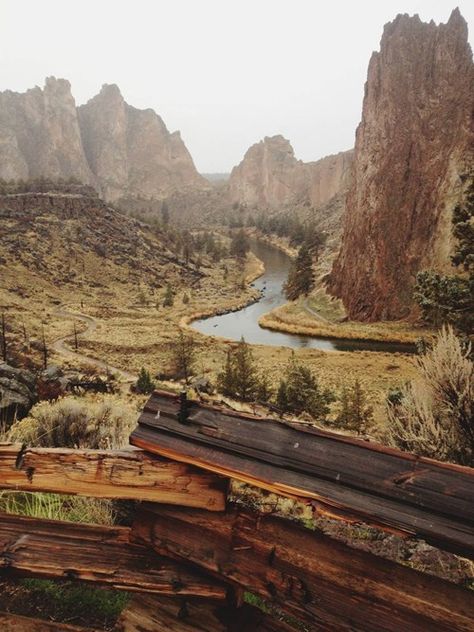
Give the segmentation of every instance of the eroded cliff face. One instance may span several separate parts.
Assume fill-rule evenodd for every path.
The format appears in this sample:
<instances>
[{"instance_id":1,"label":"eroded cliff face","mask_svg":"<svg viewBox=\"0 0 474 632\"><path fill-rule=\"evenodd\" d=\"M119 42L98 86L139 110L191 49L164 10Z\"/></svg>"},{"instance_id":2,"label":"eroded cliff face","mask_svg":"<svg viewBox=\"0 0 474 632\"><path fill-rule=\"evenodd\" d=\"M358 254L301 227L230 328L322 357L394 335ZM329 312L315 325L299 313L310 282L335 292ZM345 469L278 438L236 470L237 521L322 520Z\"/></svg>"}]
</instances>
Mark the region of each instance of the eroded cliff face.
<instances>
[{"instance_id":1,"label":"eroded cliff face","mask_svg":"<svg viewBox=\"0 0 474 632\"><path fill-rule=\"evenodd\" d=\"M140 110L126 104L117 86L113 85L104 85L100 93L86 104L78 108L79 120L85 153L105 198L111 201L130 198L147 198L160 199L172 194L175 190L186 188L209 189L209 183L196 171L193 161L178 132L170 133L161 118L152 109Z\"/></svg>"},{"instance_id":2,"label":"eroded cliff face","mask_svg":"<svg viewBox=\"0 0 474 632\"><path fill-rule=\"evenodd\" d=\"M269 137L250 147L241 163L233 169L229 179L228 190L231 202L259 208L280 209L296 204L308 204L319 209L348 185L353 151L342 152L336 155L327 157L315 162L305 163L296 159L291 143L281 135Z\"/></svg>"},{"instance_id":3,"label":"eroded cliff face","mask_svg":"<svg viewBox=\"0 0 474 632\"><path fill-rule=\"evenodd\" d=\"M330 290L342 299L351 318L363 320L393 319L406 317L414 311L412 293L416 272L428 268L446 272L451 268L450 255L452 248L451 224L452 210L462 195L464 175L472 170L474 154L474 73L471 50L467 40L467 24L456 9L446 24L422 23L418 16L401 15L385 26L379 52L373 54L369 65L361 122L357 130L352 180L346 202L342 246L331 273Z\"/></svg>"},{"instance_id":4,"label":"eroded cliff face","mask_svg":"<svg viewBox=\"0 0 474 632\"><path fill-rule=\"evenodd\" d=\"M17 93L10 91L0 92L0 178L7 180L25 180L42 176L54 179L76 177L86 184L92 184L94 179L84 155L75 104L68 81L51 77L46 79L44 89L36 87L24 93Z\"/></svg>"},{"instance_id":5,"label":"eroded cliff face","mask_svg":"<svg viewBox=\"0 0 474 632\"><path fill-rule=\"evenodd\" d=\"M108 202L129 199L161 200L177 191L209 189L209 183L197 173L191 157L178 132L170 133L161 118L151 109L138 110L125 102L117 86L105 84L99 94L83 106L76 108L68 81L51 77L46 80L44 89L36 87L22 94L6 91L0 94L0 178L7 180L26 180L43 176L52 179L73 177L85 184L93 185Z\"/></svg>"}]
</instances>

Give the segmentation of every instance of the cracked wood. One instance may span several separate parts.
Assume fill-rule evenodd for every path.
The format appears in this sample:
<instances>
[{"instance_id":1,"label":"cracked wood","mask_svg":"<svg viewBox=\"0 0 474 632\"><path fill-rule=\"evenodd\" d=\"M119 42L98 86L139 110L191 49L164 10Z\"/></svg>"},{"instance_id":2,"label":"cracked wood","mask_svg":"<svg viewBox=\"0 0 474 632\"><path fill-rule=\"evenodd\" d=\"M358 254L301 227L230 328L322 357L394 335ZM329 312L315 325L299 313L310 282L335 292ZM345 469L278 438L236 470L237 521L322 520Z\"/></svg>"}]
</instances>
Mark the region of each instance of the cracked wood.
<instances>
[{"instance_id":1,"label":"cracked wood","mask_svg":"<svg viewBox=\"0 0 474 632\"><path fill-rule=\"evenodd\" d=\"M214 511L224 510L225 504L226 480L219 476L176 461L170 461L158 456L147 454L133 447L120 450L80 450L60 448L22 448L21 444L0 444L0 488L29 491L40 491L108 498L143 500L203 508Z\"/></svg>"},{"instance_id":2,"label":"cracked wood","mask_svg":"<svg viewBox=\"0 0 474 632\"><path fill-rule=\"evenodd\" d=\"M5 577L33 577L53 579L80 580L129 591L147 592L171 595L193 596L222 599L227 595L224 585L200 571L190 570L187 565L161 557L143 546L129 543L130 529L125 527L105 527L37 519L0 513L0 573Z\"/></svg>"},{"instance_id":3,"label":"cracked wood","mask_svg":"<svg viewBox=\"0 0 474 632\"><path fill-rule=\"evenodd\" d=\"M243 481L282 495L307 499L322 513L351 520L361 520L384 529L421 537L436 546L474 559L474 469L436 461L342 435L234 412L190 401L186 402L186 420L180 422L180 400L174 395L157 390L149 399L140 417L138 426L131 435L131 443L153 453L195 465L204 469Z\"/></svg>"}]
</instances>

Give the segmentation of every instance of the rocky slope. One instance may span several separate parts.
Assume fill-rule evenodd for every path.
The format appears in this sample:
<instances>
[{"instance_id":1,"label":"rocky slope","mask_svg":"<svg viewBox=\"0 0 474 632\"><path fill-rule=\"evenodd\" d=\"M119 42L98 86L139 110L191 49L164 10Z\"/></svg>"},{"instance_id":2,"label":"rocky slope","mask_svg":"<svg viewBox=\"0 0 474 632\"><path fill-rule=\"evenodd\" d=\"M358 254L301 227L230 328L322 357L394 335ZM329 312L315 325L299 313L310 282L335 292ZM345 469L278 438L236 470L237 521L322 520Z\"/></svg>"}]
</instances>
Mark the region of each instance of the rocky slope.
<instances>
[{"instance_id":1,"label":"rocky slope","mask_svg":"<svg viewBox=\"0 0 474 632\"><path fill-rule=\"evenodd\" d=\"M296 159L291 143L281 135L266 138L249 148L240 164L233 169L228 182L228 190L231 203L237 203L252 207L278 209L297 204L307 204L319 209L347 186L352 158L352 151L342 152L336 155L327 157L315 162L305 163Z\"/></svg>"},{"instance_id":2,"label":"rocky slope","mask_svg":"<svg viewBox=\"0 0 474 632\"><path fill-rule=\"evenodd\" d=\"M46 80L44 89L36 87L22 94L6 91L0 94L0 178L7 180L27 180L39 177L67 179L73 177L85 184L93 185L108 202L124 199L141 200L160 200L179 190L202 190L210 187L209 183L197 173L191 157L178 132L170 133L161 118L151 109L139 110L127 105L116 85L105 85L99 94L83 106L76 108L68 81L51 77Z\"/></svg>"},{"instance_id":3,"label":"rocky slope","mask_svg":"<svg viewBox=\"0 0 474 632\"><path fill-rule=\"evenodd\" d=\"M13 309L34 309L37 299L45 309L53 304L67 303L80 297L87 303L95 301L103 303L123 294L125 301L133 302L143 286L152 292L161 288L168 282L175 284L181 281L192 284L196 277L196 272L184 264L168 249L165 236L138 221L127 217L105 204L89 187L78 187L74 193L57 188L47 193L34 192L0 195L0 223L2 227L0 238L0 302L9 313Z\"/></svg>"},{"instance_id":4,"label":"rocky slope","mask_svg":"<svg viewBox=\"0 0 474 632\"><path fill-rule=\"evenodd\" d=\"M445 271L450 268L452 210L463 194L463 183L474 163L474 74L471 50L467 40L467 24L456 9L446 24L422 23L418 16L401 15L385 26L379 52L373 54L369 66L363 106L362 120L357 130L352 181L347 199L341 250L331 273L330 290L342 299L351 318L363 320L394 319L407 316L413 312L412 288L418 270L429 268Z\"/></svg>"},{"instance_id":5,"label":"rocky slope","mask_svg":"<svg viewBox=\"0 0 474 632\"><path fill-rule=\"evenodd\" d=\"M140 110L126 104L117 85L104 85L100 93L84 105L78 108L79 121L86 157L97 179L104 198L113 201L129 198L161 199L170 196L174 191L189 188L209 188L209 183L197 173L193 161L180 136L180 132L169 133L163 121L152 109Z\"/></svg>"}]
</instances>

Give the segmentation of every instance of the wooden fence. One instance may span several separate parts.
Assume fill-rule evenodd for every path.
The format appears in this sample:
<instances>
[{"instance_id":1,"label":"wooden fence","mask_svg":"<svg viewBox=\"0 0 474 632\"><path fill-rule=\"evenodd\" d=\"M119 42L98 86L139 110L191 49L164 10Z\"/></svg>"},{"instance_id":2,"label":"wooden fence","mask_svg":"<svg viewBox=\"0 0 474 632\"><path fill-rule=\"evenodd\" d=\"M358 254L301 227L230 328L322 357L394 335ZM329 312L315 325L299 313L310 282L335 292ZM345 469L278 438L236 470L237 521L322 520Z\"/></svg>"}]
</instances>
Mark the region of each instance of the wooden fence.
<instances>
[{"instance_id":1,"label":"wooden fence","mask_svg":"<svg viewBox=\"0 0 474 632\"><path fill-rule=\"evenodd\" d=\"M136 593L116 626L117 632L196 631L269 631L311 630L392 631L470 631L474 629L474 593L460 586L344 544L291 521L232 506L227 497L229 477L312 504L315 512L347 521L365 521L393 534L421 537L434 544L472 559L474 555L474 470L420 458L347 437L226 411L155 391L146 406L130 439L136 447L117 451L26 448L17 444L0 445L0 489L42 491L138 501L130 527L102 527L0 514L0 574L5 577L33 577L76 580ZM0 627L7 632L22 630L79 630L0 612ZM265 601L270 608L265 612L245 603L244 595L249 592Z\"/></svg>"}]
</instances>

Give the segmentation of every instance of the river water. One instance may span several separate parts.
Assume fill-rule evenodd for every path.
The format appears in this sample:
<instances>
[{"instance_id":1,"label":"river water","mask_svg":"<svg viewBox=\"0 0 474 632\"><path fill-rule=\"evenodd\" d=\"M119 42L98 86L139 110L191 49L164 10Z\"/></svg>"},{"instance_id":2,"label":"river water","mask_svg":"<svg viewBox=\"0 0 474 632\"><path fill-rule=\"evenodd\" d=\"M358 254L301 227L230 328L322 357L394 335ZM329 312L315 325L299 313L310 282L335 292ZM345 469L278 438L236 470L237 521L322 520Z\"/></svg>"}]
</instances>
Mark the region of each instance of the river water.
<instances>
[{"instance_id":1,"label":"river water","mask_svg":"<svg viewBox=\"0 0 474 632\"><path fill-rule=\"evenodd\" d=\"M263 292L263 296L258 302L231 313L197 320L192 323L193 328L204 334L219 336L234 340L240 340L243 336L247 342L253 344L262 344L295 348L314 348L330 351L360 351L365 350L383 352L413 352L413 346L404 344L346 340L342 339L329 339L303 335L285 333L271 330L260 327L258 323L260 316L287 302L282 289L287 277L291 262L290 258L280 250L259 240L251 240L251 250L263 263L265 267L265 273L252 284Z\"/></svg>"}]
</instances>

